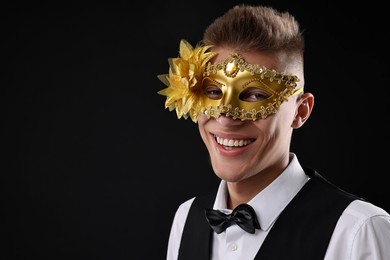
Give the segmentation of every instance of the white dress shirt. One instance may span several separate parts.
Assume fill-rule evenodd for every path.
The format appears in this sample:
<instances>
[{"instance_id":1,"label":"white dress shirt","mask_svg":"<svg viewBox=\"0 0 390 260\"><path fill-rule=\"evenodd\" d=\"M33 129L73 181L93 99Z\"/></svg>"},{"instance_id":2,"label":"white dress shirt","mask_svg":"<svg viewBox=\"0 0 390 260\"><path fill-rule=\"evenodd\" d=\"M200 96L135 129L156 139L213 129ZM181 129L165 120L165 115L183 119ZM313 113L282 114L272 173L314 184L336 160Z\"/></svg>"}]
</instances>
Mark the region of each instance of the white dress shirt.
<instances>
[{"instance_id":1,"label":"white dress shirt","mask_svg":"<svg viewBox=\"0 0 390 260\"><path fill-rule=\"evenodd\" d=\"M249 234L236 225L232 225L220 234L213 233L212 260L253 260L263 242L279 215L309 179L302 168L295 154L291 153L292 158L289 165L283 173L268 186L248 202L256 211L260 226L260 230L256 230L255 234ZM370 203L359 200L355 200L346 208L340 217L335 228L326 253L325 260L390 260L390 215L384 210ZM168 245L167 260L177 260L178 252L183 229L185 224L186 218L194 198L191 198L180 205L176 212L171 229ZM227 213L232 211L226 207L227 189L226 182L221 180L213 208L221 210Z\"/></svg>"}]
</instances>

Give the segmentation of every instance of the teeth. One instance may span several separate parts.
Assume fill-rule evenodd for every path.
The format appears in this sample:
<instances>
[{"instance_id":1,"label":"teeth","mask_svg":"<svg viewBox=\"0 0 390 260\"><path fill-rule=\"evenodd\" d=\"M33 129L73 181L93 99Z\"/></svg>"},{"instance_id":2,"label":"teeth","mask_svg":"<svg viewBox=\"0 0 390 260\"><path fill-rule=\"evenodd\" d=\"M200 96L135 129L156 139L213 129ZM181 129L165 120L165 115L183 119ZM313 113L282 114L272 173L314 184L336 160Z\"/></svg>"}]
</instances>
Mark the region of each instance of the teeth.
<instances>
[{"instance_id":1,"label":"teeth","mask_svg":"<svg viewBox=\"0 0 390 260\"><path fill-rule=\"evenodd\" d=\"M254 139L240 140L230 139L226 139L216 136L215 136L217 143L223 145L223 146L232 147L242 147L247 145L254 141L252 140Z\"/></svg>"}]
</instances>

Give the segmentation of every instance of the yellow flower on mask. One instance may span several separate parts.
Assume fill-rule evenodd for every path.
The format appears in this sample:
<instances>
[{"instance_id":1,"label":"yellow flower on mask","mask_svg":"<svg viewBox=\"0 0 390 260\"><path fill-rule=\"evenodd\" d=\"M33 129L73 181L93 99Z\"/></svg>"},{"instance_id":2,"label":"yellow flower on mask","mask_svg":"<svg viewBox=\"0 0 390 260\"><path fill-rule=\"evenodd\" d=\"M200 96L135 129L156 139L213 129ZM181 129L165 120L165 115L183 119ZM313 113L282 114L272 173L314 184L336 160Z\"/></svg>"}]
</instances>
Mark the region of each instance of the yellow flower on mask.
<instances>
[{"instance_id":1,"label":"yellow flower on mask","mask_svg":"<svg viewBox=\"0 0 390 260\"><path fill-rule=\"evenodd\" d=\"M169 70L169 74L158 75L158 78L168 87L158 92L158 93L167 97L165 104L165 108L169 108L170 112L175 109L179 119L182 117L186 119L189 117L195 122L197 122L198 113L204 109L200 101L200 97L202 94L202 82L203 72L208 61L218 53L206 51L213 46L209 45L201 46L195 48L186 41L182 39L180 43L179 58L169 58L168 61L170 66Z\"/></svg>"}]
</instances>

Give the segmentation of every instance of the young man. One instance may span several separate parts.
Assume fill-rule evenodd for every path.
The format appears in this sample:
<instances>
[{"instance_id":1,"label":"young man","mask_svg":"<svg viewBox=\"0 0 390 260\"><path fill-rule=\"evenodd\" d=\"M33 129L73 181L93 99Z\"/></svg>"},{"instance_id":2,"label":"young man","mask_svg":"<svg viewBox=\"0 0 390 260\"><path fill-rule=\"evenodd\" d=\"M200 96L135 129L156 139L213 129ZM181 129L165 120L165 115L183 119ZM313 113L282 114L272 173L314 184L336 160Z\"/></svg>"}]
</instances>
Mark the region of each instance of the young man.
<instances>
[{"instance_id":1,"label":"young man","mask_svg":"<svg viewBox=\"0 0 390 260\"><path fill-rule=\"evenodd\" d=\"M219 188L215 194L196 196L180 205L173 221L168 246L167 259L224 259L311 259L371 259L390 260L390 216L386 211L352 194L347 193L328 182L313 169L302 167L296 155L289 150L293 131L299 128L308 120L314 105L314 95L304 91L304 72L303 65L304 39L297 22L291 14L268 7L240 5L233 8L217 19L205 30L203 41L195 47L184 40L180 43L180 57L169 59L170 73L158 76L168 87L158 92L166 97L165 107L176 111L178 118L190 118L198 124L200 134L209 153L213 170L221 180Z\"/></svg>"}]
</instances>

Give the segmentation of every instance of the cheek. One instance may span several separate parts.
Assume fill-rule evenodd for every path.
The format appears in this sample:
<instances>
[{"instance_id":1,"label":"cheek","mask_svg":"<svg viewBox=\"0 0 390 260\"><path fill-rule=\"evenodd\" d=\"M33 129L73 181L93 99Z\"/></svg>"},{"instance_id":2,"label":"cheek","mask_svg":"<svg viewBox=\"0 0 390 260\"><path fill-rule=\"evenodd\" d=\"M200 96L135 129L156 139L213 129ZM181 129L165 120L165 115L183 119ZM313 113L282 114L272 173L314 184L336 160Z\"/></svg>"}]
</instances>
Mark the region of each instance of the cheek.
<instances>
[{"instance_id":1,"label":"cheek","mask_svg":"<svg viewBox=\"0 0 390 260\"><path fill-rule=\"evenodd\" d=\"M274 135L271 133L274 133L277 124L276 123L272 116L269 116L265 119L260 119L253 122L253 123L257 129L258 134L261 139L268 139L267 136Z\"/></svg>"},{"instance_id":2,"label":"cheek","mask_svg":"<svg viewBox=\"0 0 390 260\"><path fill-rule=\"evenodd\" d=\"M203 128L204 130L205 125L210 119L207 118L204 114L200 114L198 117L198 118L197 122L198 126L199 129L201 133Z\"/></svg>"},{"instance_id":3,"label":"cheek","mask_svg":"<svg viewBox=\"0 0 390 260\"><path fill-rule=\"evenodd\" d=\"M258 129L258 133L262 135L264 139L272 139L276 136L278 136L281 134L285 133L286 129L286 128L290 128L291 122L290 117L285 113L278 113L284 111L279 111L275 114L273 114L264 119L260 119L253 122L253 123L256 127Z\"/></svg>"},{"instance_id":4,"label":"cheek","mask_svg":"<svg viewBox=\"0 0 390 260\"><path fill-rule=\"evenodd\" d=\"M290 106L286 106L282 108L281 107L281 112L279 116L278 121L280 121L280 125L282 125L287 128L291 128L296 114L296 105L291 102L292 103L288 104Z\"/></svg>"},{"instance_id":5,"label":"cheek","mask_svg":"<svg viewBox=\"0 0 390 260\"><path fill-rule=\"evenodd\" d=\"M203 140L205 140L206 135L205 124L211 119L209 119L204 115L202 114L198 116L198 125L199 131Z\"/></svg>"},{"instance_id":6,"label":"cheek","mask_svg":"<svg viewBox=\"0 0 390 260\"><path fill-rule=\"evenodd\" d=\"M285 106L284 108L280 108L278 112L260 121L264 121L258 123L257 126L264 134L264 135L271 136L277 136L281 135L284 136L289 134L289 133L292 129L292 125L294 118L294 107L289 107Z\"/></svg>"}]
</instances>

